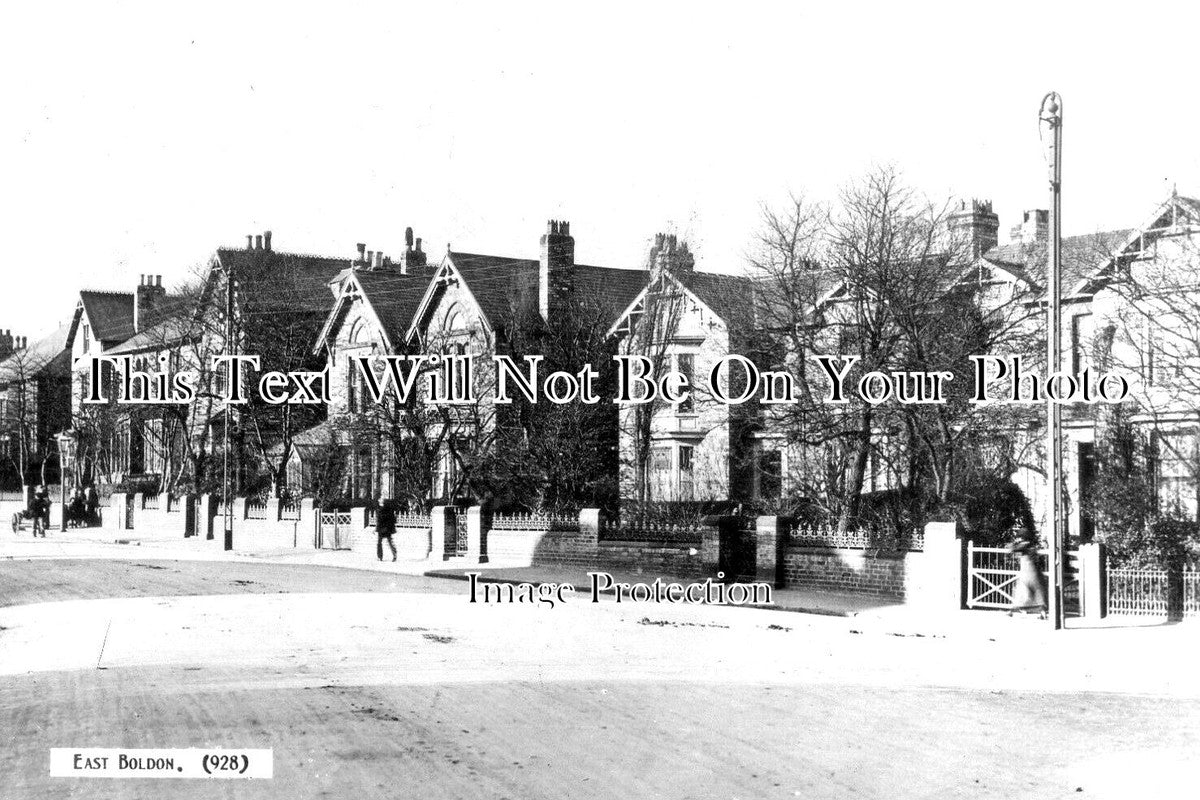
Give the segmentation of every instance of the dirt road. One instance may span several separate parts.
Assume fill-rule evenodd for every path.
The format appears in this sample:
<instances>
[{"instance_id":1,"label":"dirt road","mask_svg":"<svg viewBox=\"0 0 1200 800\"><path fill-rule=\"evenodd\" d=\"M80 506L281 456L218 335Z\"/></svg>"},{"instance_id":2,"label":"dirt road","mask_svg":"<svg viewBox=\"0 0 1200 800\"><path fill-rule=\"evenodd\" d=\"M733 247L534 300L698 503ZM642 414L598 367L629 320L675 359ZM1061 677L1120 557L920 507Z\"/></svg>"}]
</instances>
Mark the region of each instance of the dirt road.
<instances>
[{"instance_id":1,"label":"dirt road","mask_svg":"<svg viewBox=\"0 0 1200 800\"><path fill-rule=\"evenodd\" d=\"M1005 642L907 637L856 628L853 620L732 609L575 604L552 609L469 605L460 583L422 585L423 579L357 576L354 581L414 581L412 592L341 591L349 571L211 564L158 568L96 561L89 567L47 569L9 597L43 598L53 582L55 596L138 595L122 583L142 577L183 594L22 604L0 609L0 798L79 797L428 797L432 798L689 797L1158 797L1190 784L1194 754L1200 753L1200 695L1188 666L1168 661L1194 631L1100 631ZM50 747L273 747L275 776L269 783L49 778ZM199 594L197 583L239 594ZM102 575L122 577L108 589Z\"/></svg>"}]
</instances>

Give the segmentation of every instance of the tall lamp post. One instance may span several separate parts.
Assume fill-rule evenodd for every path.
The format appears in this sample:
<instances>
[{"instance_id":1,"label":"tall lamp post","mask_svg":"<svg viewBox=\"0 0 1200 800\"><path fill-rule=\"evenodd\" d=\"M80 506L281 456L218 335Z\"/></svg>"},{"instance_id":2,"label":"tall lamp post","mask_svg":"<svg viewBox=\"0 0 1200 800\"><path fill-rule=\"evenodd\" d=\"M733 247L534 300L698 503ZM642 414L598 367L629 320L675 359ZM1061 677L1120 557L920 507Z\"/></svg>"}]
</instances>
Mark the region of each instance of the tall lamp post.
<instances>
[{"instance_id":1,"label":"tall lamp post","mask_svg":"<svg viewBox=\"0 0 1200 800\"><path fill-rule=\"evenodd\" d=\"M60 478L61 524L60 529L66 532L68 524L66 492L68 478L75 459L77 442L73 431L67 430L55 436L57 442L60 460L59 465Z\"/></svg>"},{"instance_id":2,"label":"tall lamp post","mask_svg":"<svg viewBox=\"0 0 1200 800\"><path fill-rule=\"evenodd\" d=\"M1047 269L1047 387L1052 376L1060 371L1061 361L1061 167L1063 104L1057 92L1049 92L1043 98L1039 115L1040 124L1048 130L1050 141L1048 145L1049 177L1051 196ZM1047 398L1047 440L1048 530L1047 534L1049 579L1048 611L1054 630L1062 629L1064 623L1063 606L1063 558L1065 522L1062 488L1061 405Z\"/></svg>"}]
</instances>

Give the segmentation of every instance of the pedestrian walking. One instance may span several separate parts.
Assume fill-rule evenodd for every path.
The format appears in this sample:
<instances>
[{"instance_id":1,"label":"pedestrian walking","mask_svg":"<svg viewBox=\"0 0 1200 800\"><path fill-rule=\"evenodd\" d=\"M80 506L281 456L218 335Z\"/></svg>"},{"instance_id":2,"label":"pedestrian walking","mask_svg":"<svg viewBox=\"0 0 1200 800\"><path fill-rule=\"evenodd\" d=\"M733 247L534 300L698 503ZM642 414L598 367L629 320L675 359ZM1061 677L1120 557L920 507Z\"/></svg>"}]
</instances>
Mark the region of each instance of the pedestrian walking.
<instances>
[{"instance_id":1,"label":"pedestrian walking","mask_svg":"<svg viewBox=\"0 0 1200 800\"><path fill-rule=\"evenodd\" d=\"M1018 574L1014 585L1012 606L1009 617L1015 612L1028 613L1037 612L1040 619L1045 619L1047 606L1045 578L1038 564L1038 542L1031 533L1025 533L1010 546L1010 551L1018 555L1019 561Z\"/></svg>"},{"instance_id":2,"label":"pedestrian walking","mask_svg":"<svg viewBox=\"0 0 1200 800\"><path fill-rule=\"evenodd\" d=\"M385 538L391 551L393 563L397 560L397 551L393 540L396 524L397 515L393 502L388 499L379 504L376 513L377 551L377 557L378 561L383 561L383 545Z\"/></svg>"},{"instance_id":3,"label":"pedestrian walking","mask_svg":"<svg viewBox=\"0 0 1200 800\"><path fill-rule=\"evenodd\" d=\"M46 539L46 531L49 527L50 523L51 502L48 497L45 486L38 486L31 504L30 511L33 518L33 537L40 536Z\"/></svg>"},{"instance_id":4,"label":"pedestrian walking","mask_svg":"<svg viewBox=\"0 0 1200 800\"><path fill-rule=\"evenodd\" d=\"M73 490L67 519L70 527L76 528L83 526L85 520L86 508L86 503L83 490L77 487Z\"/></svg>"},{"instance_id":5,"label":"pedestrian walking","mask_svg":"<svg viewBox=\"0 0 1200 800\"><path fill-rule=\"evenodd\" d=\"M85 495L85 503L86 525L91 526L99 524L98 514L99 502L99 496L94 484L90 483L86 486Z\"/></svg>"}]
</instances>

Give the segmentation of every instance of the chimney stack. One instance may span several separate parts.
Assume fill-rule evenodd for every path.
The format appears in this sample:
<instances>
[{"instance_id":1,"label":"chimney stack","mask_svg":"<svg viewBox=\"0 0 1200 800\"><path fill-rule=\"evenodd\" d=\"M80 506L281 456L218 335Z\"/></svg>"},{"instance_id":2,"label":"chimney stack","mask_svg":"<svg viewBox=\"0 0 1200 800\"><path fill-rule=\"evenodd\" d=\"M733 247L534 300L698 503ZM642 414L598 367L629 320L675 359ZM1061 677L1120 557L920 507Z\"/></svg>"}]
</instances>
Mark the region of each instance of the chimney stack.
<instances>
[{"instance_id":1,"label":"chimney stack","mask_svg":"<svg viewBox=\"0 0 1200 800\"><path fill-rule=\"evenodd\" d=\"M999 218L993 211L991 201L972 200L960 200L959 207L947 215L946 224L951 236L960 237L968 257L975 259L998 245Z\"/></svg>"},{"instance_id":2,"label":"chimney stack","mask_svg":"<svg viewBox=\"0 0 1200 800\"><path fill-rule=\"evenodd\" d=\"M264 249L269 252L272 250L272 246L271 241L272 237L272 233L269 229L263 233Z\"/></svg>"},{"instance_id":3,"label":"chimney stack","mask_svg":"<svg viewBox=\"0 0 1200 800\"><path fill-rule=\"evenodd\" d=\"M263 244L263 238L261 234L255 236L255 245L254 250L262 250Z\"/></svg>"},{"instance_id":4,"label":"chimney stack","mask_svg":"<svg viewBox=\"0 0 1200 800\"><path fill-rule=\"evenodd\" d=\"M675 234L657 233L650 251L649 266L653 280L667 273L686 283L694 271L694 258L686 241L680 241Z\"/></svg>"},{"instance_id":5,"label":"chimney stack","mask_svg":"<svg viewBox=\"0 0 1200 800\"><path fill-rule=\"evenodd\" d=\"M1035 245L1047 243L1049 239L1049 211L1042 209L1024 210L1022 222L1010 228L1010 236L1013 244L1026 245Z\"/></svg>"},{"instance_id":6,"label":"chimney stack","mask_svg":"<svg viewBox=\"0 0 1200 800\"><path fill-rule=\"evenodd\" d=\"M548 322L558 319L566 303L570 301L574 286L574 239L570 234L569 221L550 220L547 224L547 230L540 240L539 285L539 309L544 320Z\"/></svg>"},{"instance_id":7,"label":"chimney stack","mask_svg":"<svg viewBox=\"0 0 1200 800\"><path fill-rule=\"evenodd\" d=\"M407 227L405 233L405 250L398 262L400 274L408 274L412 271L427 264L427 256L422 249L422 239L418 237L414 239L412 227Z\"/></svg>"},{"instance_id":8,"label":"chimney stack","mask_svg":"<svg viewBox=\"0 0 1200 800\"><path fill-rule=\"evenodd\" d=\"M166 294L165 290L161 283L161 275L144 275L136 291L134 301L134 332L139 333L157 321L155 311L161 306Z\"/></svg>"},{"instance_id":9,"label":"chimney stack","mask_svg":"<svg viewBox=\"0 0 1200 800\"><path fill-rule=\"evenodd\" d=\"M253 250L253 235L246 235L247 244L246 245L246 250Z\"/></svg>"},{"instance_id":10,"label":"chimney stack","mask_svg":"<svg viewBox=\"0 0 1200 800\"><path fill-rule=\"evenodd\" d=\"M366 244L361 242L356 244L357 250L357 258L352 262L352 266L359 267L366 265L367 257Z\"/></svg>"}]
</instances>

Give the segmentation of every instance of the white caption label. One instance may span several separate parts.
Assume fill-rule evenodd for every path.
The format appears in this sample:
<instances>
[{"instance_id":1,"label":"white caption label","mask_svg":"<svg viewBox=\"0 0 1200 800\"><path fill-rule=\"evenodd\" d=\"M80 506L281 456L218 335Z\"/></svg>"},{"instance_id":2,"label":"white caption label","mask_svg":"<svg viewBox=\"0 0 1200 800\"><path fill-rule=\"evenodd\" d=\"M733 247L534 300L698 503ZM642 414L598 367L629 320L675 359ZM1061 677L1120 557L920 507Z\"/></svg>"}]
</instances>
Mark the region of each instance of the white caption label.
<instances>
[{"instance_id":1,"label":"white caption label","mask_svg":"<svg viewBox=\"0 0 1200 800\"><path fill-rule=\"evenodd\" d=\"M136 778L220 778L229 779L246 778L273 779L273 749L134 749L112 748L52 748L50 752L50 777Z\"/></svg>"}]
</instances>

